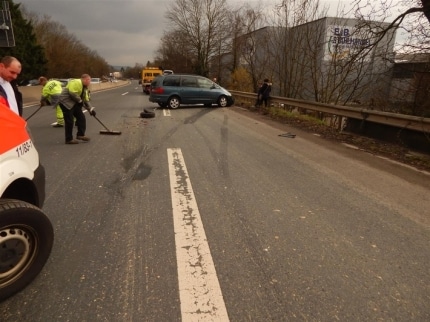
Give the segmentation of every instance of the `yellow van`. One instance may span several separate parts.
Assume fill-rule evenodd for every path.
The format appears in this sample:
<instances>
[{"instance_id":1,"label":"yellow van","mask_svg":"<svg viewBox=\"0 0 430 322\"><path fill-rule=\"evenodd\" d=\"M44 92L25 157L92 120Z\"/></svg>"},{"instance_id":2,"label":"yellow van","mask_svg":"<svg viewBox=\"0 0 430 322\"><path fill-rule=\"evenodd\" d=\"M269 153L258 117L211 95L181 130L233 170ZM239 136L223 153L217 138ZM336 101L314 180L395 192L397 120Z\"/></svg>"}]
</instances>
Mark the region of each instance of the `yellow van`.
<instances>
[{"instance_id":1,"label":"yellow van","mask_svg":"<svg viewBox=\"0 0 430 322\"><path fill-rule=\"evenodd\" d=\"M155 77L163 74L163 70L158 67L146 67L142 70L141 83L144 93L149 94L150 92L150 85L153 80Z\"/></svg>"}]
</instances>

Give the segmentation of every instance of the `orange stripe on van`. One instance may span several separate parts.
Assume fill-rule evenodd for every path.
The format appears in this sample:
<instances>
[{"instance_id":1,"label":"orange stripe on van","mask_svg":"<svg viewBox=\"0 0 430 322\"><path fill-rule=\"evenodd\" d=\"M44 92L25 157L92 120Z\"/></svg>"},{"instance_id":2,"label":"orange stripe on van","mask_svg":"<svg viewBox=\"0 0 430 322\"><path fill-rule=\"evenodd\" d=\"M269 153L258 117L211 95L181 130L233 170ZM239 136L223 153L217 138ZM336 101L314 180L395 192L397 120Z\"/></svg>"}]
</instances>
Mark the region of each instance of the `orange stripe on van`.
<instances>
[{"instance_id":1,"label":"orange stripe on van","mask_svg":"<svg viewBox=\"0 0 430 322\"><path fill-rule=\"evenodd\" d=\"M26 129L26 121L21 117L15 113L11 110L4 103L0 101L0 154L4 153L25 142L30 139L30 137Z\"/></svg>"}]
</instances>

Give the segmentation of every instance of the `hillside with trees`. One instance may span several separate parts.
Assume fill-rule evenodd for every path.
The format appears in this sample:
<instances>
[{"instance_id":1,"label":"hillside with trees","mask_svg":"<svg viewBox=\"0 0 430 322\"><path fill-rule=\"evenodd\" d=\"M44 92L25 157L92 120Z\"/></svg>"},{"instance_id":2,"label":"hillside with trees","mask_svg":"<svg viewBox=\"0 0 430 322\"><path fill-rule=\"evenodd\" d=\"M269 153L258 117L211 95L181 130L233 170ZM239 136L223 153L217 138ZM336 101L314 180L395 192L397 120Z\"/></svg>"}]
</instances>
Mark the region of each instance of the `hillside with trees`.
<instances>
[{"instance_id":1,"label":"hillside with trees","mask_svg":"<svg viewBox=\"0 0 430 322\"><path fill-rule=\"evenodd\" d=\"M44 75L50 78L68 78L79 77L83 72L99 77L109 74L111 67L97 52L91 49L84 44L72 34L67 31L66 27L47 16L42 16L32 12L27 11L25 7L20 4L16 4L11 0L6 0L9 4L15 40L15 47L5 48L0 48L0 56L4 56L9 55L17 57L21 62L23 67L22 72L18 79L18 83L24 84L33 79L37 79L39 76Z\"/></svg>"}]
</instances>

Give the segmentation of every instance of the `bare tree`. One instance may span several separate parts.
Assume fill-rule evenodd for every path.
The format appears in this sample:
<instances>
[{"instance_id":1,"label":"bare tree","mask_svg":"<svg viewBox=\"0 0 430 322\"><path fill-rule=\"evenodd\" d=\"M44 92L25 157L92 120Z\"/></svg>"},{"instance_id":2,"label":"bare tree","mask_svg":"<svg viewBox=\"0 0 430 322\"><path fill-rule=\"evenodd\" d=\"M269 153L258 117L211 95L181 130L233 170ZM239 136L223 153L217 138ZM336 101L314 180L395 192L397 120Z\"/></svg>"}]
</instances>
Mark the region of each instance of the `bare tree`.
<instances>
[{"instance_id":1,"label":"bare tree","mask_svg":"<svg viewBox=\"0 0 430 322\"><path fill-rule=\"evenodd\" d=\"M140 79L142 70L144 69L143 65L139 63L135 63L134 67L127 67L124 72L123 75L124 77L129 78L136 78Z\"/></svg>"},{"instance_id":2,"label":"bare tree","mask_svg":"<svg viewBox=\"0 0 430 322\"><path fill-rule=\"evenodd\" d=\"M384 6L371 5L368 3L362 6L360 1L354 1L355 16L360 19L377 17L382 20L390 22L385 27L376 31L375 36L381 39L393 29L397 29L401 41L395 45L395 55L386 58L394 64L393 69L393 78L391 84L390 98L384 98L388 108L392 111L417 115L428 115L430 112L428 102L430 98L428 81L430 73L429 65L430 61L430 0L402 0L398 2L389 2Z\"/></svg>"},{"instance_id":3,"label":"bare tree","mask_svg":"<svg viewBox=\"0 0 430 322\"><path fill-rule=\"evenodd\" d=\"M273 92L281 96L306 99L313 99L317 101L326 101L329 88L335 86L336 81L328 77L323 65L323 58L324 47L327 42L325 31L327 27L322 19L327 13L327 8L320 5L319 1L309 1L305 0L295 1L283 0L274 6L272 15L269 20L271 27L269 33L269 41L266 47L266 72L273 80Z\"/></svg>"},{"instance_id":4,"label":"bare tree","mask_svg":"<svg viewBox=\"0 0 430 322\"><path fill-rule=\"evenodd\" d=\"M156 52L155 61L166 69L172 69L176 74L177 72L184 73L193 73L193 60L192 62L193 55L184 36L182 32L175 30L171 31L165 32L161 40L159 47Z\"/></svg>"},{"instance_id":5,"label":"bare tree","mask_svg":"<svg viewBox=\"0 0 430 322\"><path fill-rule=\"evenodd\" d=\"M363 17L376 14L381 17L385 17L389 11L400 5L405 9L398 16L393 19L391 26L388 27L391 28L402 23L405 18L409 15L416 13L423 14L426 18L429 23L430 21L430 0L401 0L400 2L396 1L376 1L372 2L368 1L363 3L363 1L358 0L354 0L352 3L355 11L358 16Z\"/></svg>"},{"instance_id":6,"label":"bare tree","mask_svg":"<svg viewBox=\"0 0 430 322\"><path fill-rule=\"evenodd\" d=\"M319 35L318 30L312 30L311 26L307 26L306 23L316 20L324 15L325 11L320 12L320 6L319 1L309 1L305 0L297 1L288 1L284 0L274 6L273 15L271 19L271 23L274 27L271 33L270 42L267 50L271 58L268 66L277 83L274 89L278 86L279 95L297 98L303 98L304 82L309 82L309 78L313 79L314 83L315 92L318 92L316 78L308 74L316 72L319 57L318 52L321 39L315 39ZM301 25L306 26L300 30L296 27ZM307 73L309 77L305 77Z\"/></svg>"},{"instance_id":7,"label":"bare tree","mask_svg":"<svg viewBox=\"0 0 430 322\"><path fill-rule=\"evenodd\" d=\"M108 75L110 68L106 61L95 51L86 46L74 35L68 32L64 25L52 20L49 16L41 16L35 13L29 12L23 8L23 12L27 20L29 20L33 26L38 44L44 48L45 55L48 62L47 67L47 77L66 78L78 77L83 73L87 73L97 76Z\"/></svg>"},{"instance_id":8,"label":"bare tree","mask_svg":"<svg viewBox=\"0 0 430 322\"><path fill-rule=\"evenodd\" d=\"M177 0L169 6L165 16L169 22L171 29L180 33L188 46L192 55L193 68L195 73L205 76L209 75L209 63L212 57L223 51L223 41L228 33L228 21L226 0Z\"/></svg>"},{"instance_id":9,"label":"bare tree","mask_svg":"<svg viewBox=\"0 0 430 322\"><path fill-rule=\"evenodd\" d=\"M367 21L376 19L380 21L389 21L389 24L374 33L381 40L391 29L398 29L403 33L408 35L408 39L401 44L397 45L397 49L403 52L407 51L412 52L426 52L430 51L430 0L410 0L392 1L382 4L378 2L372 3L368 2L363 5L361 1L355 0L353 3L355 17L363 21Z\"/></svg>"},{"instance_id":10,"label":"bare tree","mask_svg":"<svg viewBox=\"0 0 430 322\"><path fill-rule=\"evenodd\" d=\"M268 27L264 28L265 22L264 14L261 7L252 8L249 6L244 6L232 11L231 19L232 33L231 53L232 61L230 72L232 73L239 69L238 74L244 76L243 69L247 70L252 82L252 86L256 91L258 81L269 76L265 64L267 56L264 52L267 48L268 42Z\"/></svg>"},{"instance_id":11,"label":"bare tree","mask_svg":"<svg viewBox=\"0 0 430 322\"><path fill-rule=\"evenodd\" d=\"M320 102L345 104L359 98L369 97L378 92L370 80L377 81L383 77L376 77L375 73L384 74L387 70L385 63L380 63L380 58L387 53L393 40L393 30L383 35L374 32L382 29L382 24L369 22L367 29L360 26L361 19L333 18L327 17L327 8L320 6L319 1L309 1L305 0L295 1L283 0L274 7L273 15L270 22L271 26L265 29L264 37L255 32L248 38L260 44L256 52L252 54L254 61L256 57L265 57L264 62L257 61L257 69L264 65L264 73L273 80L273 92L281 96L305 99L310 99ZM373 93L369 92L370 88L374 89ZM386 93L386 83L384 88Z\"/></svg>"}]
</instances>

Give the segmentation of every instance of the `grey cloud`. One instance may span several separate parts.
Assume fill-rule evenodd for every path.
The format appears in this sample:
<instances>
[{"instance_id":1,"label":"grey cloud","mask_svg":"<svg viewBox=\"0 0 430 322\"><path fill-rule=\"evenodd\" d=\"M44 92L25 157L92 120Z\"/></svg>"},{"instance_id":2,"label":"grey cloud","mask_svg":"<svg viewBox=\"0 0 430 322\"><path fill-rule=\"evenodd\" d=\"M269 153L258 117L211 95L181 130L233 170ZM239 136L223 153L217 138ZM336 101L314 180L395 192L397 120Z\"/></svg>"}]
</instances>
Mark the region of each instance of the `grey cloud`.
<instances>
[{"instance_id":1,"label":"grey cloud","mask_svg":"<svg viewBox=\"0 0 430 322\"><path fill-rule=\"evenodd\" d=\"M84 1L80 0L47 0L43 1L27 0L23 0L19 2L30 11L42 16L46 15L65 26L68 31L75 36L90 49L95 51L111 65L132 66L136 63L144 64L149 60L153 60L154 52L158 47L160 39L166 26L164 16L169 0L160 1L150 0L133 1L125 0Z\"/></svg>"},{"instance_id":2,"label":"grey cloud","mask_svg":"<svg viewBox=\"0 0 430 322\"><path fill-rule=\"evenodd\" d=\"M154 57L154 53L164 32L168 25L164 16L167 8L174 0L16 0L16 3L22 3L30 12L35 12L42 16L46 15L65 26L68 31L75 36L90 49L95 51L111 65L126 66L132 66L136 63L146 64L147 60L152 61ZM227 3L237 6L246 2L252 6L262 4L268 8L279 1L267 0L228 0ZM321 1L331 4L337 0Z\"/></svg>"}]
</instances>

